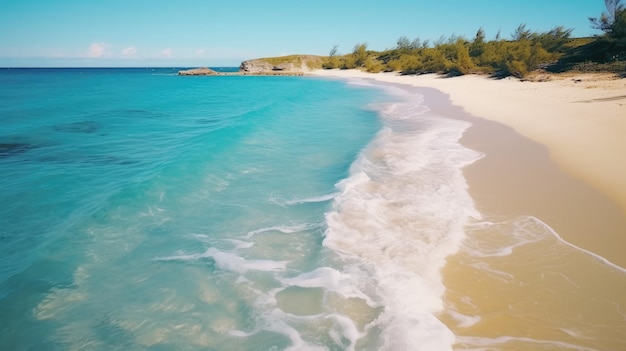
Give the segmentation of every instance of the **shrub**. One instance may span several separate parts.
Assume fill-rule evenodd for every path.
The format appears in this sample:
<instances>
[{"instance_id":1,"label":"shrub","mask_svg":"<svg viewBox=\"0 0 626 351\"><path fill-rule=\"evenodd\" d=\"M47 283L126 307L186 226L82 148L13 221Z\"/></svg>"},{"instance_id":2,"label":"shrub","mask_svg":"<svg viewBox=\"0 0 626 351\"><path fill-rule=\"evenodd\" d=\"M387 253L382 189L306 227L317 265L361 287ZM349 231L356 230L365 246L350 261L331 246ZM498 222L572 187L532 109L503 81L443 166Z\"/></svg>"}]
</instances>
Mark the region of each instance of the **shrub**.
<instances>
[{"instance_id":1,"label":"shrub","mask_svg":"<svg viewBox=\"0 0 626 351\"><path fill-rule=\"evenodd\" d=\"M324 60L322 64L322 68L327 69L332 69L339 68L340 66L340 59L335 56L331 56Z\"/></svg>"},{"instance_id":2,"label":"shrub","mask_svg":"<svg viewBox=\"0 0 626 351\"><path fill-rule=\"evenodd\" d=\"M417 73L423 69L423 63L417 55L403 54L399 58L389 61L387 65L388 68L393 71L398 71L404 74L412 74Z\"/></svg>"},{"instance_id":3,"label":"shrub","mask_svg":"<svg viewBox=\"0 0 626 351\"><path fill-rule=\"evenodd\" d=\"M426 73L449 72L452 64L446 57L442 48L438 46L439 47L425 49L422 56L423 66L423 72Z\"/></svg>"},{"instance_id":4,"label":"shrub","mask_svg":"<svg viewBox=\"0 0 626 351\"><path fill-rule=\"evenodd\" d=\"M361 43L355 45L352 55L353 55L354 63L355 67L360 67L364 66L368 57L367 50L367 44L365 43Z\"/></svg>"},{"instance_id":5,"label":"shrub","mask_svg":"<svg viewBox=\"0 0 626 351\"><path fill-rule=\"evenodd\" d=\"M353 69L357 67L353 56L351 55L347 55L343 57L342 57L340 61L339 68L344 69Z\"/></svg>"},{"instance_id":6,"label":"shrub","mask_svg":"<svg viewBox=\"0 0 626 351\"><path fill-rule=\"evenodd\" d=\"M378 60L374 58L370 57L366 60L365 65L365 67L367 71L367 72L376 73L380 72L384 69L384 65Z\"/></svg>"},{"instance_id":7,"label":"shrub","mask_svg":"<svg viewBox=\"0 0 626 351\"><path fill-rule=\"evenodd\" d=\"M528 74L528 67L526 63L522 61L517 60L514 60L510 61L506 61L505 66L505 68L509 74L518 78L521 78Z\"/></svg>"},{"instance_id":8,"label":"shrub","mask_svg":"<svg viewBox=\"0 0 626 351\"><path fill-rule=\"evenodd\" d=\"M474 68L474 64L470 56L469 48L464 40L458 39L453 47L453 53L452 62L449 70L461 74L467 74L471 72Z\"/></svg>"}]
</instances>

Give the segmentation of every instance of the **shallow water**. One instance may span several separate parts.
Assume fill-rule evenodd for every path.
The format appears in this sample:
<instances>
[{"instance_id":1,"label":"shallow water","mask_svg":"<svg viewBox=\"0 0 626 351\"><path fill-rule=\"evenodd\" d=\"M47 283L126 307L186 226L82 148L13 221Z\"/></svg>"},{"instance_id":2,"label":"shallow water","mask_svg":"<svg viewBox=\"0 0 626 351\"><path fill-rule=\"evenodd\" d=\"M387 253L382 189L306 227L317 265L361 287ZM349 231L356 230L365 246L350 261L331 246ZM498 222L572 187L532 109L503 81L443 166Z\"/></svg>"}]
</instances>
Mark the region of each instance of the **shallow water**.
<instances>
[{"instance_id":1,"label":"shallow water","mask_svg":"<svg viewBox=\"0 0 626 351\"><path fill-rule=\"evenodd\" d=\"M432 112L421 93L390 86L373 86L364 80L337 81L303 77L177 77L173 69L25 69L0 72L0 168L2 172L0 222L0 349L183 350L205 349L268 350L388 350L513 349L532 345L561 350L607 349L622 342L620 286L599 296L592 276L606 274L605 281L622 285L623 275L565 243L535 217L493 218L476 210L461 169L483 156L458 142L470 123ZM569 291L566 284L578 286L576 302L599 299L590 309L606 308L606 313L585 314L587 309L558 304ZM499 296L509 290L535 296L513 307ZM551 315L522 314L537 301ZM572 275L585 269L566 270L570 261L588 268L590 277ZM519 260L531 262L527 275L517 274ZM552 282L564 281L559 291Z\"/></svg>"}]
</instances>

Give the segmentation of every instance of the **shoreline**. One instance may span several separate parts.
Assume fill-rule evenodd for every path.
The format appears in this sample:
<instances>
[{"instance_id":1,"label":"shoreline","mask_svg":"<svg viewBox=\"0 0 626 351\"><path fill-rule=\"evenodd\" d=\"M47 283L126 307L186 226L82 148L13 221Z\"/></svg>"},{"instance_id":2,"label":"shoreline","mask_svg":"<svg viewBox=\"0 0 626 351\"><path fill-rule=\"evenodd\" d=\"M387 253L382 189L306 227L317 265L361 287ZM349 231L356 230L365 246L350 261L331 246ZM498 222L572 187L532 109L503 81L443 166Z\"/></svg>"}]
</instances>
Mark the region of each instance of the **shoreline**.
<instances>
[{"instance_id":1,"label":"shoreline","mask_svg":"<svg viewBox=\"0 0 626 351\"><path fill-rule=\"evenodd\" d=\"M626 100L614 98L622 94L619 85L625 85L626 81L604 81L603 86L594 89L573 81L559 81L536 83L513 80L495 80L480 76L457 77L448 79L434 75L418 76L402 76L392 73L371 74L359 71L315 71L311 75L340 78L362 78L420 89L420 93L426 94L430 109L448 109L444 115L470 121L472 125L461 139L462 144L485 153L486 157L463 169L478 211L492 215L530 215L536 217L554 229L563 240L584 252L602 257L617 266L626 267L626 261L621 252L626 243L626 165L620 165L616 155L626 152L626 137L619 141L620 131L626 131L626 118L616 118L621 110L626 116ZM588 116L591 107L604 115L610 126L589 124L599 119ZM589 108L579 108L579 101L597 101L584 104ZM574 148L567 148L573 140L580 144ZM555 130L567 132L560 135L551 135Z\"/></svg>"},{"instance_id":2,"label":"shoreline","mask_svg":"<svg viewBox=\"0 0 626 351\"><path fill-rule=\"evenodd\" d=\"M568 172L594 186L618 203L626 216L626 162L619 162L614 155L626 152L626 117L626 86L626 79L610 79L608 74L552 75L561 78L543 82L527 82L512 78L496 80L485 76L471 75L450 78L434 74L415 76L401 76L396 73L368 73L356 70L317 70L309 73L315 76L368 78L377 81L401 84L416 87L431 87L449 95L453 104L460 106L471 115L503 124L511 127L522 135L547 147L553 160Z\"/></svg>"}]
</instances>

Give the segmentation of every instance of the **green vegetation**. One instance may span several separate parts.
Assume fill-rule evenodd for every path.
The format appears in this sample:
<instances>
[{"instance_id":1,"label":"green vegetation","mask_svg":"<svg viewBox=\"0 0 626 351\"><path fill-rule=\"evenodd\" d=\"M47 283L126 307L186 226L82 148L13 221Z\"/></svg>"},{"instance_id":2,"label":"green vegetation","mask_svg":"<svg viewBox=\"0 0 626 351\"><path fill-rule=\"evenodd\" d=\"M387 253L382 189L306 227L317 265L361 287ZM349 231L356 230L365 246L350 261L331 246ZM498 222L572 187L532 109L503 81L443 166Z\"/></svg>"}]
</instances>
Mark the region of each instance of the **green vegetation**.
<instances>
[{"instance_id":1,"label":"green vegetation","mask_svg":"<svg viewBox=\"0 0 626 351\"><path fill-rule=\"evenodd\" d=\"M357 44L352 53L340 56L334 55L328 57L323 64L323 68L340 68L344 69L361 68L370 72L389 71L398 71L404 74L439 73L458 75L473 73L488 73L500 75L512 75L521 77L547 63L554 62L565 52L565 45L569 43L569 35L571 31L558 27L548 32L542 33L532 32L526 29L524 25L520 25L513 36L513 40L502 40L485 41L485 32L480 28L472 41L458 36L438 39L432 47L426 42L422 42L417 38L411 41L406 37L399 37L396 48L382 52L369 51L365 43ZM336 54L336 47L332 50Z\"/></svg>"},{"instance_id":2,"label":"green vegetation","mask_svg":"<svg viewBox=\"0 0 626 351\"><path fill-rule=\"evenodd\" d=\"M548 68L552 72L561 72L570 70L600 72L614 72L626 77L626 8L621 2L621 0L604 0L608 11L604 13L598 18L592 17L588 18L592 27L603 31L605 34L592 38L576 39L571 43L565 47L565 53L558 63Z\"/></svg>"},{"instance_id":3,"label":"green vegetation","mask_svg":"<svg viewBox=\"0 0 626 351\"><path fill-rule=\"evenodd\" d=\"M327 56L294 55L259 59L279 68L298 70L301 66L311 69L361 69L370 72L394 71L406 74L439 73L453 76L475 73L489 74L498 77L513 76L522 78L535 71L542 70L553 72L573 71L614 72L626 77L626 9L621 0L605 0L607 11L599 17L589 17L591 27L601 30L604 34L589 38L571 38L572 30L559 26L545 32L532 31L522 24L512 33L510 39L504 39L498 32L494 40L487 40L485 31L480 27L472 39L454 35L450 37L441 37L431 44L428 40L410 39L406 36L399 37L395 47L381 52L369 50L366 42L356 44L350 53L342 55L338 53L338 46L334 45Z\"/></svg>"},{"instance_id":4,"label":"green vegetation","mask_svg":"<svg viewBox=\"0 0 626 351\"><path fill-rule=\"evenodd\" d=\"M608 11L597 18L589 18L592 27L602 30L605 34L592 38L570 38L572 30L558 26L546 32L537 32L527 29L523 23L513 33L510 40L501 39L499 32L494 40L487 41L484 29L479 29L472 40L457 36L441 37L431 46L427 40L423 42L418 38L411 40L405 36L398 38L395 48L381 52L368 50L366 43L357 43L351 53L338 56L336 44L322 63L322 68L363 69L369 72L397 71L403 74L438 73L453 75L461 75L471 73L485 73L497 76L513 76L521 78L538 69L559 72L567 70L626 72L626 7L621 4L621 0L604 0Z\"/></svg>"},{"instance_id":5,"label":"green vegetation","mask_svg":"<svg viewBox=\"0 0 626 351\"><path fill-rule=\"evenodd\" d=\"M278 66L291 64L296 67L300 67L304 64L311 69L320 69L324 67L322 65L325 60L322 56L307 55L289 55L287 56L273 57L257 59L260 61L264 61L274 66Z\"/></svg>"},{"instance_id":6,"label":"green vegetation","mask_svg":"<svg viewBox=\"0 0 626 351\"><path fill-rule=\"evenodd\" d=\"M608 12L603 13L600 18L589 18L592 26L605 32L605 34L599 38L596 49L602 49L605 55L605 62L618 61L622 61L626 60L626 6L622 5L620 0L605 0L605 2Z\"/></svg>"}]
</instances>

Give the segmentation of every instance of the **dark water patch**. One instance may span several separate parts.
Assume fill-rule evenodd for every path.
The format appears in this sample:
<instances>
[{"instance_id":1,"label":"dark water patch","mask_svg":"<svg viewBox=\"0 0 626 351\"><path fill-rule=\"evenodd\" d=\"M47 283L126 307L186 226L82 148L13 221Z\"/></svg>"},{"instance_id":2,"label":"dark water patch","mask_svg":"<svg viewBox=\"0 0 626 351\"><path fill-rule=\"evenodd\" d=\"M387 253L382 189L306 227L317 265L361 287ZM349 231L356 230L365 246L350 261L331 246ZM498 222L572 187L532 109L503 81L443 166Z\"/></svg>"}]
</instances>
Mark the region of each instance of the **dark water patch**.
<instances>
[{"instance_id":1,"label":"dark water patch","mask_svg":"<svg viewBox=\"0 0 626 351\"><path fill-rule=\"evenodd\" d=\"M141 117L148 118L163 117L167 115L165 114L146 110L138 109L123 109L121 110L115 110L111 112L114 113L118 113L124 115Z\"/></svg>"},{"instance_id":2,"label":"dark water patch","mask_svg":"<svg viewBox=\"0 0 626 351\"><path fill-rule=\"evenodd\" d=\"M38 135L36 132L31 135L0 135L0 159L8 159L14 157L21 161L34 158L37 154L41 155L40 150L45 150L49 151L51 146L52 147L59 143L49 139L44 135ZM47 151L43 151L44 154Z\"/></svg>"},{"instance_id":3,"label":"dark water patch","mask_svg":"<svg viewBox=\"0 0 626 351\"><path fill-rule=\"evenodd\" d=\"M194 120L196 124L205 125L211 125L218 124L222 121L218 120L216 120L203 118L201 119Z\"/></svg>"},{"instance_id":4,"label":"dark water patch","mask_svg":"<svg viewBox=\"0 0 626 351\"><path fill-rule=\"evenodd\" d=\"M131 159L126 158L122 158L114 156L94 156L96 157L91 157L86 160L91 163L102 165L120 165L124 166L129 165L134 165L139 163L139 161Z\"/></svg>"},{"instance_id":5,"label":"dark water patch","mask_svg":"<svg viewBox=\"0 0 626 351\"><path fill-rule=\"evenodd\" d=\"M115 165L124 166L133 165L138 163L138 161L134 160L120 158L113 156L96 156L94 157L90 157L80 160L79 159L79 163L87 163L91 165L100 166L108 166Z\"/></svg>"},{"instance_id":6,"label":"dark water patch","mask_svg":"<svg viewBox=\"0 0 626 351\"><path fill-rule=\"evenodd\" d=\"M86 134L94 133L101 128L101 124L93 121L83 121L79 122L55 125L53 128L55 131L73 133L88 133Z\"/></svg>"},{"instance_id":7,"label":"dark water patch","mask_svg":"<svg viewBox=\"0 0 626 351\"><path fill-rule=\"evenodd\" d=\"M80 164L102 166L116 165L125 166L140 164L140 161L132 159L108 155L92 155L94 156L79 154L68 154L62 155L60 154L54 155L55 154L33 159L37 162L69 164Z\"/></svg>"},{"instance_id":8,"label":"dark water patch","mask_svg":"<svg viewBox=\"0 0 626 351\"><path fill-rule=\"evenodd\" d=\"M90 119L105 119L111 117L124 117L135 118L156 119L160 119L168 117L168 115L164 113L152 111L141 109L117 109L113 110L102 111L90 114L89 115Z\"/></svg>"},{"instance_id":9,"label":"dark water patch","mask_svg":"<svg viewBox=\"0 0 626 351\"><path fill-rule=\"evenodd\" d=\"M23 271L0 284L0 323L1 329L0 350L62 350L67 348L57 343L52 336L55 331L62 327L52 319L41 318L41 302L57 289L73 289L73 267L65 262L48 259L42 259L34 263Z\"/></svg>"},{"instance_id":10,"label":"dark water patch","mask_svg":"<svg viewBox=\"0 0 626 351\"><path fill-rule=\"evenodd\" d=\"M39 147L40 146L29 143L21 142L6 142L4 143L0 143L0 158L4 158L19 155L24 153L28 151Z\"/></svg>"},{"instance_id":11,"label":"dark water patch","mask_svg":"<svg viewBox=\"0 0 626 351\"><path fill-rule=\"evenodd\" d=\"M229 126L229 125L233 124L234 120L219 120L215 119L201 118L202 119L198 119L194 120L194 124L204 127L212 129L218 129Z\"/></svg>"},{"instance_id":12,"label":"dark water patch","mask_svg":"<svg viewBox=\"0 0 626 351\"><path fill-rule=\"evenodd\" d=\"M107 348L122 349L129 349L133 348L136 337L137 336L120 325L119 317L117 317L113 313L96 318L91 328L97 339L101 341L107 345Z\"/></svg>"}]
</instances>

